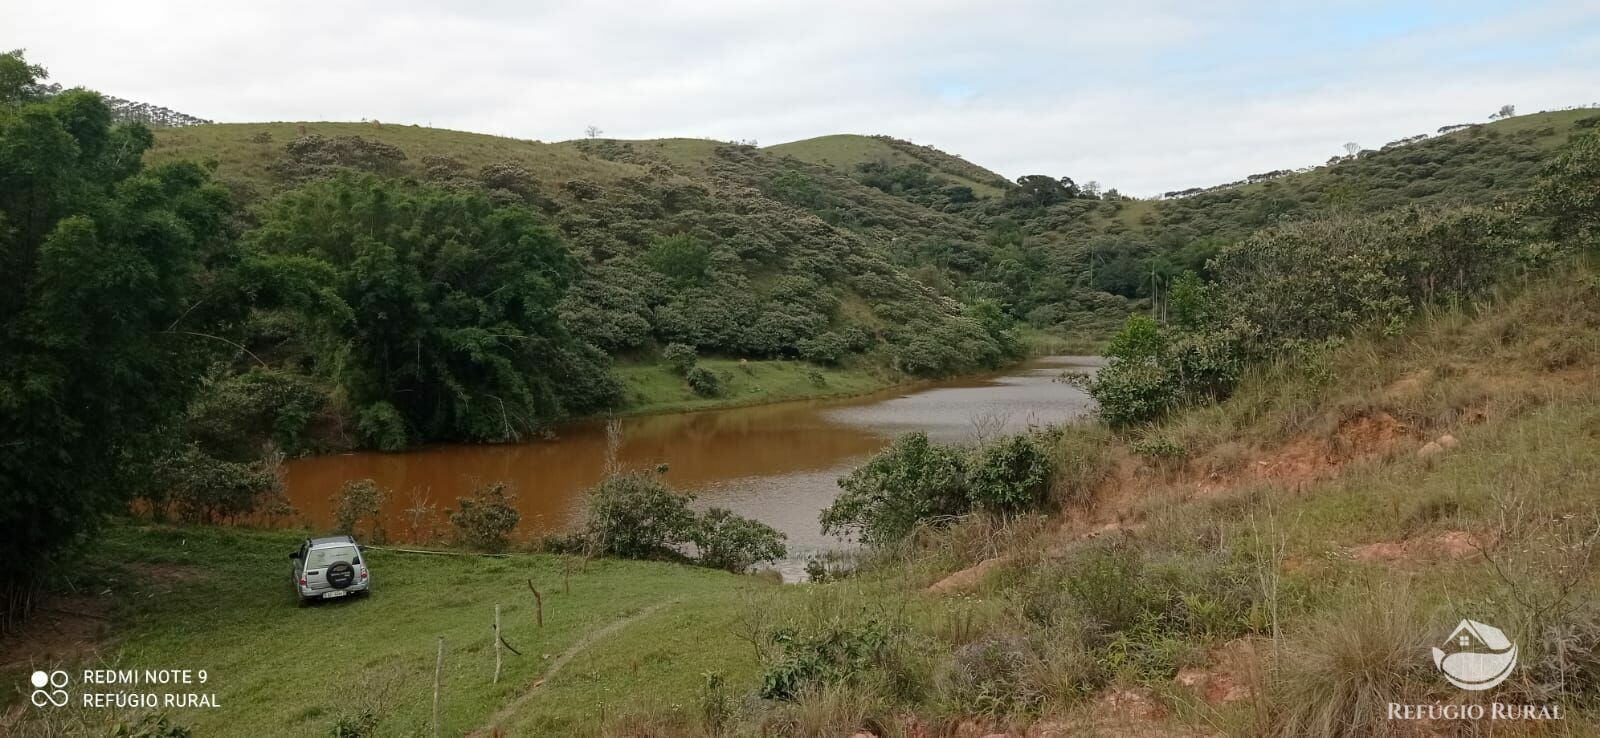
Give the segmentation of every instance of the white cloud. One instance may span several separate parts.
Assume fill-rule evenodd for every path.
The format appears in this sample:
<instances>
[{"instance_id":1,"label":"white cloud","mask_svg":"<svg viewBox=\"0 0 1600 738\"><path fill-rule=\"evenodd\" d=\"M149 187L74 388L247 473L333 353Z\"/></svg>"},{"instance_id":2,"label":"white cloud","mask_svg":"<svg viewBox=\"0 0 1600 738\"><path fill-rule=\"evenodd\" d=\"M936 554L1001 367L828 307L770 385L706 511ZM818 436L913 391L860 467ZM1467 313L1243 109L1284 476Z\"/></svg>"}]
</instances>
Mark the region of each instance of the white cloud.
<instances>
[{"instance_id":1,"label":"white cloud","mask_svg":"<svg viewBox=\"0 0 1600 738\"><path fill-rule=\"evenodd\" d=\"M1485 20L1414 32L1337 55L1314 44L1275 56L1234 52L1307 30L1264 21L1263 3L1195 4L1138 0L1111 5L1020 0L1005 4L958 1L785 3L723 0L647 4L494 1L449 3L351 1L313 6L189 0L136 3L40 0L2 0L7 6L0 47L24 47L58 79L224 121L385 119L553 141L577 136L591 122L618 137L695 136L780 141L839 132L885 133L935 145L1007 174L1064 174L1143 194L1234 179L1253 172L1321 162L1348 139L1372 145L1460 120L1478 120L1505 101L1526 111L1587 101L1600 48L1579 39L1550 57L1525 59L1525 46L1596 22L1596 12L1577 2L1557 3ZM1457 60L1466 51L1485 55L1482 62Z\"/></svg>"}]
</instances>

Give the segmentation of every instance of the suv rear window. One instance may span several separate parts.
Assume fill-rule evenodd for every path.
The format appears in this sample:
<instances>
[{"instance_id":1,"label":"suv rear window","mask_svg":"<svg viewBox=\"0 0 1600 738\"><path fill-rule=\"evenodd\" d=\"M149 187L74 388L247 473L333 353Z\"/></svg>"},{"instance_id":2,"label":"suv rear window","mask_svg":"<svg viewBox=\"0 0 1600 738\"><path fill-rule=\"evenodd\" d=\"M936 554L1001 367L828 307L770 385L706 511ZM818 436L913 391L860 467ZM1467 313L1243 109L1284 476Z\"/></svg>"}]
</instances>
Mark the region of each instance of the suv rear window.
<instances>
[{"instance_id":1,"label":"suv rear window","mask_svg":"<svg viewBox=\"0 0 1600 738\"><path fill-rule=\"evenodd\" d=\"M335 547L312 549L306 556L305 569L319 569L324 568L338 561L353 562L358 555L357 549L352 546L340 546Z\"/></svg>"}]
</instances>

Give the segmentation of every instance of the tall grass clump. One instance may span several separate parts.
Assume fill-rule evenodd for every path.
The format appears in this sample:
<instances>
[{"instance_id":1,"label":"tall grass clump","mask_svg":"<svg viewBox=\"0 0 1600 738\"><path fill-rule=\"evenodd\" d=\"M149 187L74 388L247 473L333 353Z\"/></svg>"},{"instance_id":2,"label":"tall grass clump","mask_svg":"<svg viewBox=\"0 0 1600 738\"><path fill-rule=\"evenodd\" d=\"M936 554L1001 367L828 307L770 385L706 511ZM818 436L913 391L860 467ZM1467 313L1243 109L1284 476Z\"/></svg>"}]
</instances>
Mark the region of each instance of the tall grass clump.
<instances>
[{"instance_id":1,"label":"tall grass clump","mask_svg":"<svg viewBox=\"0 0 1600 738\"><path fill-rule=\"evenodd\" d=\"M1439 636L1412 592L1399 587L1351 592L1348 605L1326 613L1284 642L1271 668L1267 696L1271 735L1287 738L1397 735L1411 728L1387 719L1387 703L1415 701L1434 677L1423 655Z\"/></svg>"}]
</instances>

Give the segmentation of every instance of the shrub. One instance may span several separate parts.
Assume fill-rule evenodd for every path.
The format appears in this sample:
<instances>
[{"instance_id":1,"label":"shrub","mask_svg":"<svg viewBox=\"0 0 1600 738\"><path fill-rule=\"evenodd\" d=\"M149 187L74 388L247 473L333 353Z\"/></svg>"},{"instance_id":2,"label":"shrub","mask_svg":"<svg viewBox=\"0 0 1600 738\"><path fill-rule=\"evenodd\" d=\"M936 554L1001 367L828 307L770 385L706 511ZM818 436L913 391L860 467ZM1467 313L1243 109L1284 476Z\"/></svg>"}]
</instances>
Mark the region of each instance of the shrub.
<instances>
[{"instance_id":1,"label":"shrub","mask_svg":"<svg viewBox=\"0 0 1600 738\"><path fill-rule=\"evenodd\" d=\"M206 454L192 443L156 461L153 470L155 484L163 493L162 498L150 500L164 513L168 507L175 507L179 516L187 522L214 523L255 512L263 501L282 493L282 481L275 473L272 461L234 462L222 460Z\"/></svg>"},{"instance_id":2,"label":"shrub","mask_svg":"<svg viewBox=\"0 0 1600 738\"><path fill-rule=\"evenodd\" d=\"M1188 450L1184 445L1164 436L1150 436L1138 440L1131 444L1131 450L1136 454L1154 460L1182 460L1188 458Z\"/></svg>"},{"instance_id":3,"label":"shrub","mask_svg":"<svg viewBox=\"0 0 1600 738\"><path fill-rule=\"evenodd\" d=\"M367 406L360 411L356 420L356 431L364 445L383 451L399 451L405 449L408 444L405 420L394 406L387 402L380 401Z\"/></svg>"},{"instance_id":4,"label":"shrub","mask_svg":"<svg viewBox=\"0 0 1600 738\"><path fill-rule=\"evenodd\" d=\"M668 343L662 352L661 357L673 371L681 376L685 376L696 366L697 354L694 347L681 343Z\"/></svg>"},{"instance_id":5,"label":"shrub","mask_svg":"<svg viewBox=\"0 0 1600 738\"><path fill-rule=\"evenodd\" d=\"M771 639L781 652L778 658L764 669L759 695L764 699L793 701L804 691L813 687L846 683L862 672L880 663L889 647L892 635L890 628L876 619L854 624L833 620L810 632L792 628L776 630Z\"/></svg>"},{"instance_id":6,"label":"shrub","mask_svg":"<svg viewBox=\"0 0 1600 738\"><path fill-rule=\"evenodd\" d=\"M1014 634L1001 633L984 637L958 648L940 679L942 689L953 708L964 714L974 714L996 717L1035 711L1044 698L1029 677L1036 659L1024 638Z\"/></svg>"},{"instance_id":7,"label":"shrub","mask_svg":"<svg viewBox=\"0 0 1600 738\"><path fill-rule=\"evenodd\" d=\"M1137 315L1129 318L1123 329L1113 338L1105 353L1108 363L1094 374L1073 379L1096 399L1100 417L1111 427L1121 429L1153 421L1182 404L1226 396L1236 385L1242 373L1245 355L1239 335L1249 329L1237 326L1184 332L1165 329L1147 316Z\"/></svg>"},{"instance_id":8,"label":"shrub","mask_svg":"<svg viewBox=\"0 0 1600 738\"><path fill-rule=\"evenodd\" d=\"M705 680L699 695L699 718L702 725L714 735L721 735L737 718L742 704L738 694L728 688L727 680L721 672L711 671L702 675Z\"/></svg>"},{"instance_id":9,"label":"shrub","mask_svg":"<svg viewBox=\"0 0 1600 738\"><path fill-rule=\"evenodd\" d=\"M1535 190L1534 203L1540 211L1552 217L1557 235L1562 237L1593 238L1600 226L1600 129L1577 137L1563 149L1562 153L1549 162Z\"/></svg>"},{"instance_id":10,"label":"shrub","mask_svg":"<svg viewBox=\"0 0 1600 738\"><path fill-rule=\"evenodd\" d=\"M513 505L514 495L506 483L496 483L475 488L471 497L458 497L458 509L450 514L451 523L455 526L458 543L470 548L494 552L502 551L507 547L509 534L513 531L520 520L520 514Z\"/></svg>"},{"instance_id":11,"label":"shrub","mask_svg":"<svg viewBox=\"0 0 1600 738\"><path fill-rule=\"evenodd\" d=\"M963 514L968 510L963 456L958 450L932 444L925 433L917 432L903 436L838 482L843 491L821 515L821 523L825 533L842 536L854 534L864 543L875 545L896 541L906 536L922 521Z\"/></svg>"},{"instance_id":12,"label":"shrub","mask_svg":"<svg viewBox=\"0 0 1600 738\"><path fill-rule=\"evenodd\" d=\"M688 234L682 234L658 240L645 254L645 261L650 267L680 286L699 284L707 280L712 269L712 255L710 249Z\"/></svg>"},{"instance_id":13,"label":"shrub","mask_svg":"<svg viewBox=\"0 0 1600 738\"><path fill-rule=\"evenodd\" d=\"M1145 570L1143 555L1135 545L1122 543L1089 547L1073 558L1065 570L1061 588L1071 599L1090 626L1101 633L1114 633L1133 629L1145 614L1163 610L1166 603L1162 597L1148 587L1142 586Z\"/></svg>"},{"instance_id":14,"label":"shrub","mask_svg":"<svg viewBox=\"0 0 1600 738\"><path fill-rule=\"evenodd\" d=\"M372 535L381 541L382 536L381 517L381 508L389 493L379 488L374 480L368 479L346 481L334 498L335 512L335 529L339 534L353 535L360 521L364 518L372 518Z\"/></svg>"},{"instance_id":15,"label":"shrub","mask_svg":"<svg viewBox=\"0 0 1600 738\"><path fill-rule=\"evenodd\" d=\"M680 556L677 547L694 539L697 521L689 506L693 496L676 494L657 475L640 472L625 472L605 479L590 494L585 537L600 553L626 558L671 558Z\"/></svg>"},{"instance_id":16,"label":"shrub","mask_svg":"<svg viewBox=\"0 0 1600 738\"><path fill-rule=\"evenodd\" d=\"M852 350L847 338L840 333L829 331L798 342L797 347L800 356L806 360L820 364L836 364Z\"/></svg>"},{"instance_id":17,"label":"shrub","mask_svg":"<svg viewBox=\"0 0 1600 738\"><path fill-rule=\"evenodd\" d=\"M722 391L721 379L713 372L703 367L695 366L686 373L686 380L691 390L697 395L704 397L714 397L720 395Z\"/></svg>"},{"instance_id":18,"label":"shrub","mask_svg":"<svg viewBox=\"0 0 1600 738\"><path fill-rule=\"evenodd\" d=\"M401 149L381 141L366 139L360 136L338 136L330 138L315 134L295 138L286 146L282 157L271 165L272 172L282 179L296 181L333 175L341 170L350 169L388 175L398 174L403 168L407 157Z\"/></svg>"},{"instance_id":19,"label":"shrub","mask_svg":"<svg viewBox=\"0 0 1600 738\"><path fill-rule=\"evenodd\" d=\"M967 468L968 495L975 508L1004 513L1015 513L1037 508L1044 500L1051 481L1052 465L1045 445L1051 438L1023 434L1008 437L989 444L976 451Z\"/></svg>"},{"instance_id":20,"label":"shrub","mask_svg":"<svg viewBox=\"0 0 1600 738\"><path fill-rule=\"evenodd\" d=\"M255 454L263 443L271 442L291 457L310 450L303 438L307 426L326 403L326 394L308 378L280 371L258 368L208 383L187 409L187 426L190 434L208 450L237 461Z\"/></svg>"},{"instance_id":21,"label":"shrub","mask_svg":"<svg viewBox=\"0 0 1600 738\"><path fill-rule=\"evenodd\" d=\"M736 515L726 509L713 507L705 512L694 527L692 539L698 550L698 562L702 565L738 573L742 573L758 562L776 560L786 555L785 535L766 524Z\"/></svg>"},{"instance_id":22,"label":"shrub","mask_svg":"<svg viewBox=\"0 0 1600 738\"><path fill-rule=\"evenodd\" d=\"M1123 428L1152 420L1162 415L1177 402L1176 382L1163 362L1167 355L1167 339L1158 324L1148 316L1136 315L1129 318L1123 328L1115 335L1105 351L1107 364L1093 374L1072 378L1096 399L1099 416L1112 428Z\"/></svg>"},{"instance_id":23,"label":"shrub","mask_svg":"<svg viewBox=\"0 0 1600 738\"><path fill-rule=\"evenodd\" d=\"M343 714L338 717L329 732L330 738L366 738L372 735L379 722L378 716L369 710L361 710L357 712Z\"/></svg>"}]
</instances>

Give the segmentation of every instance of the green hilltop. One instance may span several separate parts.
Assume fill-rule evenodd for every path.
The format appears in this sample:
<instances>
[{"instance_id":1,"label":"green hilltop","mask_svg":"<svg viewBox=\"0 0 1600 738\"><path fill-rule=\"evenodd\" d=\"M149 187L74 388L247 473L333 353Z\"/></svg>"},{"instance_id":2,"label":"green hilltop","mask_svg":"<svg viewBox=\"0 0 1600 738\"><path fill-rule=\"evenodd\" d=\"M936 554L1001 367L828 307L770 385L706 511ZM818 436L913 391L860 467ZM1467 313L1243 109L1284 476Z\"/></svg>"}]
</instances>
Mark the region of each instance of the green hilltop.
<instances>
[{"instance_id":1,"label":"green hilltop","mask_svg":"<svg viewBox=\"0 0 1600 738\"><path fill-rule=\"evenodd\" d=\"M868 164L883 164L891 167L924 166L934 175L949 180L952 184L969 187L980 198L998 197L1013 185L1006 177L930 146L921 146L886 136L868 136L852 134L836 134L769 146L764 151L850 172Z\"/></svg>"}]
</instances>

